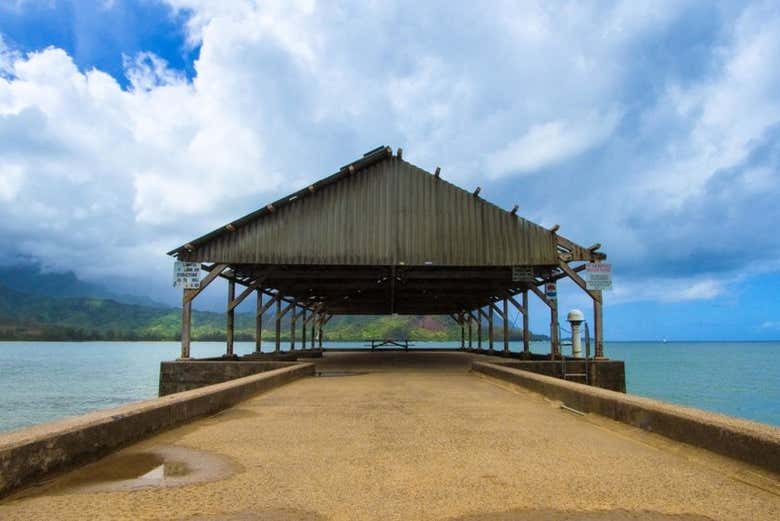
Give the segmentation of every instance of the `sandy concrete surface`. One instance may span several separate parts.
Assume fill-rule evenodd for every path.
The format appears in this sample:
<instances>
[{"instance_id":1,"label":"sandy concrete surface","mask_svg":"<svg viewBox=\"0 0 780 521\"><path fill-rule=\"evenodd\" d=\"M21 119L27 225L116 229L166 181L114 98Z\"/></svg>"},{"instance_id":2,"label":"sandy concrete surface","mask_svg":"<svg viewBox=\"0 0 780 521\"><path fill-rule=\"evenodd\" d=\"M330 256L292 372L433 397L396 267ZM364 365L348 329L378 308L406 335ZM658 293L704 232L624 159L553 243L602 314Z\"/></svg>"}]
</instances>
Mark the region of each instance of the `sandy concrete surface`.
<instances>
[{"instance_id":1,"label":"sandy concrete surface","mask_svg":"<svg viewBox=\"0 0 780 521\"><path fill-rule=\"evenodd\" d=\"M219 414L170 431L130 447L123 452L152 453L156 447L184 447L222 458L233 466L230 474L175 486L97 492L69 487L67 475L35 491L0 502L0 519L155 519L226 520L349 519L567 520L608 521L624 519L652 521L747 520L780 520L780 478L766 472L592 415L580 416L561 410L557 404L515 386L468 372L467 354L421 355L418 360L398 354L380 353L372 359L345 353L332 353L317 364L322 377L308 377L259 395Z\"/></svg>"}]
</instances>

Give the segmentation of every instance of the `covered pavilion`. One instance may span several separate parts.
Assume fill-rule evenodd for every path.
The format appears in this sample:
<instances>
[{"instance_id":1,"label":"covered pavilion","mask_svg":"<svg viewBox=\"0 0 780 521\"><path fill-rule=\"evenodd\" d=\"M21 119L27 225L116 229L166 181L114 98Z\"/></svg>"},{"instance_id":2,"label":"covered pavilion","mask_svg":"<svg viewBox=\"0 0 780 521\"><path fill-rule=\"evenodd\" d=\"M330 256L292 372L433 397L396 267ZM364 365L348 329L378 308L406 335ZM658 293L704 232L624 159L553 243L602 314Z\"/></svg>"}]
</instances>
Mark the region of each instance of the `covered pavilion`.
<instances>
[{"instance_id":1,"label":"covered pavilion","mask_svg":"<svg viewBox=\"0 0 780 521\"><path fill-rule=\"evenodd\" d=\"M387 146L375 149L331 175L168 252L178 260L199 263L207 273L196 289L183 289L181 359L190 359L192 301L217 277L228 279L226 355L233 356L235 307L254 293L256 300L256 352L261 352L263 314L272 312L275 323L275 350L280 352L282 318L289 313L291 350L322 349L323 329L333 315L370 314L449 315L461 328L461 348L482 350L483 324L487 326L487 351L494 351L494 316L501 318L504 353L509 351L509 306L515 307L523 316L523 355L529 356L529 291L550 309L551 358L561 357L557 301L540 288L568 277L592 298L595 357L603 359L602 292L590 290L579 274L588 263L606 260L598 243L586 248L558 234L558 224L548 229L518 216L517 206L506 211L480 197L480 188L470 192L444 180L438 166L432 174L404 160L400 149L394 154Z\"/></svg>"}]
</instances>

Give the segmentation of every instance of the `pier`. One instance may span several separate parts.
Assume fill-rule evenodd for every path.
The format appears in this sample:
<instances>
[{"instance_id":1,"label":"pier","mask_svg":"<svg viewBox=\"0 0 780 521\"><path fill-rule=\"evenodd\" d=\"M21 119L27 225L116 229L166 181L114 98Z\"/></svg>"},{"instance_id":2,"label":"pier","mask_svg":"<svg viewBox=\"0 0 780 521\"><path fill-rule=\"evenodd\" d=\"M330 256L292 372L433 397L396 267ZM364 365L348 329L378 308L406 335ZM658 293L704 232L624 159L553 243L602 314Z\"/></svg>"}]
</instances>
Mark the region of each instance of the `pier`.
<instances>
[{"instance_id":1,"label":"pier","mask_svg":"<svg viewBox=\"0 0 780 521\"><path fill-rule=\"evenodd\" d=\"M149 438L0 505L2 519L187 519L210 520L279 519L341 520L354 519L561 520L566 519L675 521L775 519L780 507L780 483L776 473L598 415L573 413L543 394L472 369L474 362L495 362L497 357L454 352L409 352L329 353L309 363L310 373L218 412ZM173 447L223 459L229 468L195 482L174 476L156 480L97 483L89 477L105 475L107 466L117 472L135 455L160 453L178 461ZM775 428L693 410L702 424L726 423L780 440ZM184 396L261 377L261 375L178 394ZM535 378L581 388L588 387L534 374ZM596 390L620 397L623 393Z\"/></svg>"},{"instance_id":2,"label":"pier","mask_svg":"<svg viewBox=\"0 0 780 521\"><path fill-rule=\"evenodd\" d=\"M182 330L180 358L161 362L159 398L1 435L0 439L0 519L166 519L211 520L285 519L612 520L680 521L777 519L780 515L780 428L627 395L624 363L609 359L603 345L603 292L591 288L580 273L607 260L598 243L585 247L561 235L559 225L546 228L520 217L517 207L502 209L481 198L479 186L469 191L447 182L439 168L428 173L403 159L403 151L381 146L323 179L170 251L182 269ZM458 348L423 350L404 339L375 339L361 350L323 349L328 322L334 315L446 315L459 327ZM227 280L224 356L200 359L191 340L193 301L215 280ZM581 288L593 303L589 315L572 314L593 327L594 355L570 356L562 350L556 290L563 281ZM254 353L238 356L233 345L236 307L251 297L255 302L256 338ZM538 298L549 311L550 352L535 353L530 350L529 301ZM509 309L522 314L523 351L509 351ZM273 351L261 351L264 320L274 325ZM282 343L282 327L289 328L289 344Z\"/></svg>"}]
</instances>

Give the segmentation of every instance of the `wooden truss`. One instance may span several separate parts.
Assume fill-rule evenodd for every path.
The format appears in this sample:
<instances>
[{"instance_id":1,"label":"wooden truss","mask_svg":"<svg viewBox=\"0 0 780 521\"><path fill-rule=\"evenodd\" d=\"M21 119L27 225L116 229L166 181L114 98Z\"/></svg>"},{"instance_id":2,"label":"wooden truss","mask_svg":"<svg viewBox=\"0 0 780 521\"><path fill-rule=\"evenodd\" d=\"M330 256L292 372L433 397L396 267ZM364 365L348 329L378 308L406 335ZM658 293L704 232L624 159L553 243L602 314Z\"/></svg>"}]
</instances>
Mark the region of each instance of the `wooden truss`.
<instances>
[{"instance_id":1,"label":"wooden truss","mask_svg":"<svg viewBox=\"0 0 780 521\"><path fill-rule=\"evenodd\" d=\"M235 308L252 294L256 293L256 352L261 350L263 316L274 307L275 352L281 351L281 319L290 312L290 350L296 350L297 330L301 328L300 349L322 347L323 328L334 314L438 314L450 316L461 328L461 349L474 349L473 335L476 328L477 350L482 351L482 324L487 324L488 352L495 351L494 316L498 314L503 326L503 351L508 351L509 305L518 310L523 316L523 352L530 357L528 298L529 291L538 297L550 310L551 357L561 357L557 301L548 298L540 287L569 277L593 299L594 312L595 356L603 358L602 292L588 290L585 281L577 274L585 269L586 264L571 265L578 262L601 262L607 256L599 251L599 244L586 248L558 235L557 226L551 229L555 238L559 261L557 265L524 266L525 280L513 280L513 267L395 266L211 264L201 265L207 273L197 289L184 289L183 296L181 358L190 358L192 300L217 278L228 280L226 315L227 356L234 356ZM236 296L236 285L242 290Z\"/></svg>"}]
</instances>

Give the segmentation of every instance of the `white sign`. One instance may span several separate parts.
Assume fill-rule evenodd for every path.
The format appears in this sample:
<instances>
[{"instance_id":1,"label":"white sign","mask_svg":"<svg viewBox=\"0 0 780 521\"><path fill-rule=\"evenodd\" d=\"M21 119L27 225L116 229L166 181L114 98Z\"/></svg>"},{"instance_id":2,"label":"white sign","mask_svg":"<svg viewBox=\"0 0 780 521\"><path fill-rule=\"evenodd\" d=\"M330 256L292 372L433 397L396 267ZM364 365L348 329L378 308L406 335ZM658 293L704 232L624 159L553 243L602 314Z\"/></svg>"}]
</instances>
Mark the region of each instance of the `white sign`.
<instances>
[{"instance_id":1,"label":"white sign","mask_svg":"<svg viewBox=\"0 0 780 521\"><path fill-rule=\"evenodd\" d=\"M557 288L556 284L553 282L551 283L546 283L545 286L545 294L548 299L553 300L557 300Z\"/></svg>"},{"instance_id":2,"label":"white sign","mask_svg":"<svg viewBox=\"0 0 780 521\"><path fill-rule=\"evenodd\" d=\"M512 282L529 282L534 280L534 274L533 267L519 266L512 266Z\"/></svg>"},{"instance_id":3,"label":"white sign","mask_svg":"<svg viewBox=\"0 0 780 521\"><path fill-rule=\"evenodd\" d=\"M586 263L586 286L588 290L612 290L611 269L611 264L603 263Z\"/></svg>"},{"instance_id":4,"label":"white sign","mask_svg":"<svg viewBox=\"0 0 780 521\"><path fill-rule=\"evenodd\" d=\"M175 261L174 266L173 283L173 287L187 289L199 289L200 285L200 263L196 262L189 262Z\"/></svg>"}]
</instances>

